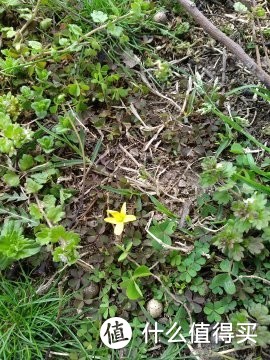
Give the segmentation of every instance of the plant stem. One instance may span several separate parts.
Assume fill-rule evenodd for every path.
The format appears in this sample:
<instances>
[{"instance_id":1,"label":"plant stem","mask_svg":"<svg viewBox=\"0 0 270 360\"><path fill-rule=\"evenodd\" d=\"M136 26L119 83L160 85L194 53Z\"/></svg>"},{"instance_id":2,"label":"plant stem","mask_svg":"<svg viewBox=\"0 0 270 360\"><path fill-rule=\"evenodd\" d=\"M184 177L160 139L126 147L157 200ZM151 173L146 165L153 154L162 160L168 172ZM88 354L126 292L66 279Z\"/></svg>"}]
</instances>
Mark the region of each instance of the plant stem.
<instances>
[{"instance_id":1,"label":"plant stem","mask_svg":"<svg viewBox=\"0 0 270 360\"><path fill-rule=\"evenodd\" d=\"M243 279L244 278L251 279L255 279L260 280L264 283L268 285L270 285L270 281L267 281L269 280L263 278L256 275L239 275L237 280Z\"/></svg>"}]
</instances>

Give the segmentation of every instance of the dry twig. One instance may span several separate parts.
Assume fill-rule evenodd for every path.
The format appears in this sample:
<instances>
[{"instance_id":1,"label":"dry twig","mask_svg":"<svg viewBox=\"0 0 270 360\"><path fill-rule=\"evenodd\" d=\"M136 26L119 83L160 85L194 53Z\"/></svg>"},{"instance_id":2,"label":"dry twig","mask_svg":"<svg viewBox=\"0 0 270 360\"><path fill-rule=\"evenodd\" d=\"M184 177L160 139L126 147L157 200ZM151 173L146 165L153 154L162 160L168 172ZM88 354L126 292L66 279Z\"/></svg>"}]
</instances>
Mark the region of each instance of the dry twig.
<instances>
[{"instance_id":1,"label":"dry twig","mask_svg":"<svg viewBox=\"0 0 270 360\"><path fill-rule=\"evenodd\" d=\"M33 10L32 14L28 20L25 23L20 30L18 30L14 39L14 44L18 42L20 40L22 40L23 36L24 33L29 26L35 19L37 15L41 2L41 0L38 0L36 5L34 9Z\"/></svg>"}]
</instances>

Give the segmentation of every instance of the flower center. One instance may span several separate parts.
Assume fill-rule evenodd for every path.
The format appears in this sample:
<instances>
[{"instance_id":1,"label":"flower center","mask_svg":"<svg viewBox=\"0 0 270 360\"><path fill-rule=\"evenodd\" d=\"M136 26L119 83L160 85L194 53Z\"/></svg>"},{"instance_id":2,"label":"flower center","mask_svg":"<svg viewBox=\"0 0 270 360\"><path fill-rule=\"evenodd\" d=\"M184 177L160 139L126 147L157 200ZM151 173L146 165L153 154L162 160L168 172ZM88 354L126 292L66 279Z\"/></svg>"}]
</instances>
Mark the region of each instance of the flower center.
<instances>
[{"instance_id":1,"label":"flower center","mask_svg":"<svg viewBox=\"0 0 270 360\"><path fill-rule=\"evenodd\" d=\"M125 214L123 214L119 212L120 213L114 214L115 219L119 222L123 222L125 218Z\"/></svg>"}]
</instances>

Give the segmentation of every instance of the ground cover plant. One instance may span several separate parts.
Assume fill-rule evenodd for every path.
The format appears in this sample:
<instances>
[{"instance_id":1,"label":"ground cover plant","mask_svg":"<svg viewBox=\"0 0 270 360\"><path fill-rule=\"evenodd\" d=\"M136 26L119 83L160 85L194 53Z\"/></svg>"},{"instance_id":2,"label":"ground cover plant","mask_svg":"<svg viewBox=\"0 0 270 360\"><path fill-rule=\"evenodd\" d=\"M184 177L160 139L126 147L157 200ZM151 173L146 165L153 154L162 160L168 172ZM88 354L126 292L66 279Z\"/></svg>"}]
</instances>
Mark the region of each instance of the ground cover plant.
<instances>
[{"instance_id":1,"label":"ground cover plant","mask_svg":"<svg viewBox=\"0 0 270 360\"><path fill-rule=\"evenodd\" d=\"M270 281L269 240L270 233L269 114L270 90L260 82L252 69L247 69L229 52L199 28L178 1L115 0L49 1L1 0L0 7L1 53L0 58L0 171L1 175L0 206L0 283L0 359L206 359L267 359L270 355L270 315L269 311ZM197 0L195 5L218 27L241 46L263 72L270 72L268 43L270 25L268 5L262 1L224 2ZM103 322L113 317L125 318L132 327L133 337L127 346L119 350L109 348L101 342L100 331ZM198 342L199 329L206 340Z\"/></svg>"}]
</instances>

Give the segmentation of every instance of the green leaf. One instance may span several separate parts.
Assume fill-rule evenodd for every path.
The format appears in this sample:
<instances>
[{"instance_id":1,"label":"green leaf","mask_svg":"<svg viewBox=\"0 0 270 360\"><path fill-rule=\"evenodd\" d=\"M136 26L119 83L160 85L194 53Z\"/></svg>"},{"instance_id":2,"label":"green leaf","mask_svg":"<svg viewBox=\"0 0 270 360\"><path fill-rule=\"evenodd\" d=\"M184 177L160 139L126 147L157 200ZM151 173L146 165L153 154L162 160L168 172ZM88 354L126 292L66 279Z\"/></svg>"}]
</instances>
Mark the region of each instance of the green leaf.
<instances>
[{"instance_id":1,"label":"green leaf","mask_svg":"<svg viewBox=\"0 0 270 360\"><path fill-rule=\"evenodd\" d=\"M16 187L20 185L20 179L18 175L14 172L12 171L8 171L3 177L4 180L8 186L12 187Z\"/></svg>"},{"instance_id":2,"label":"green leaf","mask_svg":"<svg viewBox=\"0 0 270 360\"><path fill-rule=\"evenodd\" d=\"M45 184L53 175L57 174L57 170L54 168L48 168L48 169L38 173L31 175L31 178L37 182L37 183L41 184Z\"/></svg>"},{"instance_id":3,"label":"green leaf","mask_svg":"<svg viewBox=\"0 0 270 360\"><path fill-rule=\"evenodd\" d=\"M48 194L44 196L42 202L44 206L44 207L48 209L48 208L55 207L56 203L56 199L55 196Z\"/></svg>"},{"instance_id":4,"label":"green leaf","mask_svg":"<svg viewBox=\"0 0 270 360\"><path fill-rule=\"evenodd\" d=\"M258 327L256 330L257 338L256 336L256 341L257 345L266 348L270 345L270 333L267 327L268 326L258 326Z\"/></svg>"},{"instance_id":5,"label":"green leaf","mask_svg":"<svg viewBox=\"0 0 270 360\"><path fill-rule=\"evenodd\" d=\"M24 153L22 157L19 161L19 166L22 171L25 171L29 169L34 166L34 160L32 155L25 154Z\"/></svg>"},{"instance_id":6,"label":"green leaf","mask_svg":"<svg viewBox=\"0 0 270 360\"><path fill-rule=\"evenodd\" d=\"M9 38L15 37L16 33L15 29L14 31L13 29L14 28L10 29L11 30L7 31L6 35L8 39Z\"/></svg>"},{"instance_id":7,"label":"green leaf","mask_svg":"<svg viewBox=\"0 0 270 360\"><path fill-rule=\"evenodd\" d=\"M62 262L69 265L75 264L76 262L79 258L79 254L76 249L76 248L73 243L72 245L71 243L63 247L62 245L58 247L56 247L53 251L53 260L56 262Z\"/></svg>"},{"instance_id":8,"label":"green leaf","mask_svg":"<svg viewBox=\"0 0 270 360\"><path fill-rule=\"evenodd\" d=\"M46 18L42 20L39 25L40 26L40 30L41 29L44 31L48 30L51 27L52 23L52 19L50 18Z\"/></svg>"},{"instance_id":9,"label":"green leaf","mask_svg":"<svg viewBox=\"0 0 270 360\"><path fill-rule=\"evenodd\" d=\"M230 272L231 270L231 261L227 259L223 260L222 260L219 266L220 266L220 269L225 272Z\"/></svg>"},{"instance_id":10,"label":"green leaf","mask_svg":"<svg viewBox=\"0 0 270 360\"><path fill-rule=\"evenodd\" d=\"M92 18L92 20L96 23L102 23L106 22L107 18L108 20L108 15L105 13L101 11L96 11L96 10L94 11L90 14Z\"/></svg>"},{"instance_id":11,"label":"green leaf","mask_svg":"<svg viewBox=\"0 0 270 360\"><path fill-rule=\"evenodd\" d=\"M45 227L40 231L36 235L37 242L41 245L47 245L51 243L53 244L59 242L60 242L60 246L54 248L53 253L53 257L54 261L59 262L61 261L70 265L75 263L79 257L79 255L77 251L77 247L80 240L79 235L71 231L66 231L63 226L57 226L52 228Z\"/></svg>"},{"instance_id":12,"label":"green leaf","mask_svg":"<svg viewBox=\"0 0 270 360\"><path fill-rule=\"evenodd\" d=\"M69 84L67 88L68 88L68 90L69 94L75 97L79 97L81 93L80 87L78 83L77 82L73 84Z\"/></svg>"},{"instance_id":13,"label":"green leaf","mask_svg":"<svg viewBox=\"0 0 270 360\"><path fill-rule=\"evenodd\" d=\"M237 143L233 143L230 149L230 152L234 154L243 154L245 153L244 149L241 144Z\"/></svg>"},{"instance_id":14,"label":"green leaf","mask_svg":"<svg viewBox=\"0 0 270 360\"><path fill-rule=\"evenodd\" d=\"M225 205L232 201L233 199L229 192L227 191L216 191L215 193L214 191L213 198L216 202L221 205Z\"/></svg>"},{"instance_id":15,"label":"green leaf","mask_svg":"<svg viewBox=\"0 0 270 360\"><path fill-rule=\"evenodd\" d=\"M121 262L125 260L129 254L128 252L124 252L118 257L118 261Z\"/></svg>"},{"instance_id":16,"label":"green leaf","mask_svg":"<svg viewBox=\"0 0 270 360\"><path fill-rule=\"evenodd\" d=\"M29 212L32 217L37 220L41 220L43 217L43 215L39 208L37 204L32 203L32 204L29 205Z\"/></svg>"},{"instance_id":17,"label":"green leaf","mask_svg":"<svg viewBox=\"0 0 270 360\"><path fill-rule=\"evenodd\" d=\"M133 277L135 280L136 278L150 276L151 274L151 273L148 267L144 265L141 265L143 266L139 266L134 272Z\"/></svg>"},{"instance_id":18,"label":"green leaf","mask_svg":"<svg viewBox=\"0 0 270 360\"><path fill-rule=\"evenodd\" d=\"M40 231L36 233L36 241L41 245L48 245L51 241L52 240L51 235L51 229L46 227Z\"/></svg>"},{"instance_id":19,"label":"green leaf","mask_svg":"<svg viewBox=\"0 0 270 360\"><path fill-rule=\"evenodd\" d=\"M42 48L42 44L40 42L36 41L28 41L28 44L32 49L37 50L41 50Z\"/></svg>"},{"instance_id":20,"label":"green leaf","mask_svg":"<svg viewBox=\"0 0 270 360\"><path fill-rule=\"evenodd\" d=\"M0 268L4 269L7 266L14 261L29 257L36 254L40 251L40 245L33 240L24 237L22 233L23 229L21 225L21 222L17 221L10 220L5 222L0 235Z\"/></svg>"},{"instance_id":21,"label":"green leaf","mask_svg":"<svg viewBox=\"0 0 270 360\"><path fill-rule=\"evenodd\" d=\"M237 180L241 180L243 182L247 184L254 189L267 194L270 195L270 190L269 186L264 185L245 176L243 176L238 173L236 174L234 174L233 179Z\"/></svg>"},{"instance_id":22,"label":"green leaf","mask_svg":"<svg viewBox=\"0 0 270 360\"><path fill-rule=\"evenodd\" d=\"M255 237L249 236L246 240L246 246L250 253L254 255L257 255L261 253L264 248L263 239L260 237Z\"/></svg>"},{"instance_id":23,"label":"green leaf","mask_svg":"<svg viewBox=\"0 0 270 360\"><path fill-rule=\"evenodd\" d=\"M154 196L150 195L149 197L152 202L155 206L157 211L163 213L169 217L174 218L178 218L178 216L171 212L167 207L157 200Z\"/></svg>"},{"instance_id":24,"label":"green leaf","mask_svg":"<svg viewBox=\"0 0 270 360\"><path fill-rule=\"evenodd\" d=\"M119 38L123 32L123 28L119 26L117 26L114 24L109 24L107 27L107 32L112 35Z\"/></svg>"},{"instance_id":25,"label":"green leaf","mask_svg":"<svg viewBox=\"0 0 270 360\"><path fill-rule=\"evenodd\" d=\"M228 275L228 274L224 273L226 274L222 273L224 274L219 274L217 275L213 278L209 287L213 292L215 294L223 294L223 290L222 290L224 282L225 282Z\"/></svg>"},{"instance_id":26,"label":"green leaf","mask_svg":"<svg viewBox=\"0 0 270 360\"><path fill-rule=\"evenodd\" d=\"M78 38L82 35L82 28L75 24L69 24L68 27L69 31L73 34Z\"/></svg>"},{"instance_id":27,"label":"green leaf","mask_svg":"<svg viewBox=\"0 0 270 360\"><path fill-rule=\"evenodd\" d=\"M126 293L129 299L132 300L136 300L141 297L143 296L143 295L139 287L135 281L130 279L128 285L126 289Z\"/></svg>"},{"instance_id":28,"label":"green leaf","mask_svg":"<svg viewBox=\"0 0 270 360\"><path fill-rule=\"evenodd\" d=\"M149 230L149 232L153 234L153 235L164 243L164 244L171 245L171 240L170 235L174 234L174 230L176 225L175 221L172 221L168 219L164 221L155 225L152 225ZM158 243L157 242L150 233L148 235L152 240L153 238L152 245L156 250L162 249L162 245Z\"/></svg>"},{"instance_id":29,"label":"green leaf","mask_svg":"<svg viewBox=\"0 0 270 360\"><path fill-rule=\"evenodd\" d=\"M8 207L6 204L5 207L1 206L0 207L0 214L5 215L6 218L15 219L19 219L21 223L26 224L29 226L37 226L38 224L38 222L29 216L26 212L22 207Z\"/></svg>"},{"instance_id":30,"label":"green leaf","mask_svg":"<svg viewBox=\"0 0 270 360\"><path fill-rule=\"evenodd\" d=\"M270 153L270 148L266 146L259 141L253 136L248 132L246 131L229 116L227 116L219 110L216 108L212 108L213 113L215 114L222 120L227 124L237 131L242 134L248 139L256 145L261 148Z\"/></svg>"},{"instance_id":31,"label":"green leaf","mask_svg":"<svg viewBox=\"0 0 270 360\"><path fill-rule=\"evenodd\" d=\"M46 215L49 220L53 223L57 223L62 220L65 214L66 213L62 211L62 207L63 206L59 205L55 207L51 207L47 210L46 211Z\"/></svg>"},{"instance_id":32,"label":"green leaf","mask_svg":"<svg viewBox=\"0 0 270 360\"><path fill-rule=\"evenodd\" d=\"M245 13L248 12L248 9L243 3L239 2L235 2L233 6L234 6L234 10L237 12L241 13Z\"/></svg>"},{"instance_id":33,"label":"green leaf","mask_svg":"<svg viewBox=\"0 0 270 360\"><path fill-rule=\"evenodd\" d=\"M249 309L249 314L256 319L259 324L262 325L270 325L270 317L268 307L259 303L254 303Z\"/></svg>"},{"instance_id":34,"label":"green leaf","mask_svg":"<svg viewBox=\"0 0 270 360\"><path fill-rule=\"evenodd\" d=\"M51 102L51 100L49 99L44 99L37 101L31 104L31 108L35 111L36 116L41 119L45 118L47 114L47 112L50 106Z\"/></svg>"},{"instance_id":35,"label":"green leaf","mask_svg":"<svg viewBox=\"0 0 270 360\"><path fill-rule=\"evenodd\" d=\"M221 315L225 312L225 308L220 301L218 301L214 303L210 302L207 303L204 308L204 312L207 316L207 320L210 322L220 322L221 318L220 314Z\"/></svg>"},{"instance_id":36,"label":"green leaf","mask_svg":"<svg viewBox=\"0 0 270 360\"><path fill-rule=\"evenodd\" d=\"M46 135L41 138L37 139L37 141L40 145L43 151L48 154L54 150L54 138L51 136Z\"/></svg>"},{"instance_id":37,"label":"green leaf","mask_svg":"<svg viewBox=\"0 0 270 360\"><path fill-rule=\"evenodd\" d=\"M37 193L43 186L37 183L37 182L30 178L27 178L25 184L25 186L26 192L31 194L32 193Z\"/></svg>"},{"instance_id":38,"label":"green leaf","mask_svg":"<svg viewBox=\"0 0 270 360\"><path fill-rule=\"evenodd\" d=\"M66 231L64 227L60 225L52 228L51 229L51 241L54 243L61 240L68 244L68 243L76 245L78 244L80 240L80 236L76 233L72 231Z\"/></svg>"},{"instance_id":39,"label":"green leaf","mask_svg":"<svg viewBox=\"0 0 270 360\"><path fill-rule=\"evenodd\" d=\"M232 295L236 293L236 287L230 275L227 274L227 277L223 285L224 289L225 290L227 294Z\"/></svg>"}]
</instances>

